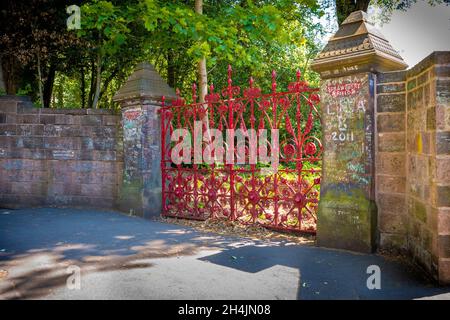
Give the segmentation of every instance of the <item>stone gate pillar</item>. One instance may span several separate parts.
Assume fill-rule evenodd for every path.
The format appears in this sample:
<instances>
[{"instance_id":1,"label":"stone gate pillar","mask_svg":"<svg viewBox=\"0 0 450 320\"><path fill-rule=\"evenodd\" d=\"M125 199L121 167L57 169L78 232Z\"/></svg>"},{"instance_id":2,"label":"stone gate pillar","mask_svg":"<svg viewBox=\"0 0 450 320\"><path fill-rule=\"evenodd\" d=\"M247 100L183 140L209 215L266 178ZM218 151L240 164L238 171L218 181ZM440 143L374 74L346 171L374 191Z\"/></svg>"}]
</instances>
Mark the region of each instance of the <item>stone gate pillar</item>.
<instances>
[{"instance_id":1,"label":"stone gate pillar","mask_svg":"<svg viewBox=\"0 0 450 320\"><path fill-rule=\"evenodd\" d=\"M161 198L160 141L161 137L159 111L163 95L169 101L176 96L174 92L149 63L140 63L124 85L120 89L114 97L114 101L119 102L121 106L122 118L124 164L122 180L119 187L118 208L123 211L136 215L147 217L159 216L161 212Z\"/></svg>"},{"instance_id":2,"label":"stone gate pillar","mask_svg":"<svg viewBox=\"0 0 450 320\"><path fill-rule=\"evenodd\" d=\"M365 12L357 11L350 14L314 61L311 67L321 75L321 110L322 114L324 151L323 162L323 173L318 218L317 241L320 246L352 250L362 252L372 252L376 245L377 212L375 202L374 173L374 133L376 126L374 114L375 110L375 95L377 72L401 70L407 67L400 56L377 29L368 21Z\"/></svg>"}]
</instances>

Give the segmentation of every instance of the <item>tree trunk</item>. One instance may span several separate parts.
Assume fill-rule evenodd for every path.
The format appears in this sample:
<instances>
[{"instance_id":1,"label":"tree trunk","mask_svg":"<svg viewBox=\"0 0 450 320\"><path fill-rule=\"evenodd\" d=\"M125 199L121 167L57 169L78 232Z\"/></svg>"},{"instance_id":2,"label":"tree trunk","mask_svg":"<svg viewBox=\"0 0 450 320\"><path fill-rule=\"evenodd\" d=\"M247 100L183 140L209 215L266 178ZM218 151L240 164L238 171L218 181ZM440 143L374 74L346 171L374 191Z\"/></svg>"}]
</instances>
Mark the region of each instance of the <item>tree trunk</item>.
<instances>
[{"instance_id":1,"label":"tree trunk","mask_svg":"<svg viewBox=\"0 0 450 320\"><path fill-rule=\"evenodd\" d=\"M92 108L97 109L98 107L99 98L100 94L101 86L101 52L99 51L97 55L96 76L96 82L95 93L93 101Z\"/></svg>"},{"instance_id":2,"label":"tree trunk","mask_svg":"<svg viewBox=\"0 0 450 320\"><path fill-rule=\"evenodd\" d=\"M6 93L6 88L4 80L3 73L2 60L0 55L0 92L4 93L5 91Z\"/></svg>"},{"instance_id":3,"label":"tree trunk","mask_svg":"<svg viewBox=\"0 0 450 320\"><path fill-rule=\"evenodd\" d=\"M57 102L57 107L62 108L64 108L64 93L65 83L65 79L66 78L62 77L56 90L57 98L58 104Z\"/></svg>"},{"instance_id":4,"label":"tree trunk","mask_svg":"<svg viewBox=\"0 0 450 320\"><path fill-rule=\"evenodd\" d=\"M338 24L341 25L344 20L349 16L349 14L355 11L361 10L367 12L368 7L370 2L370 0L335 0L336 4L336 13L338 21Z\"/></svg>"},{"instance_id":5,"label":"tree trunk","mask_svg":"<svg viewBox=\"0 0 450 320\"><path fill-rule=\"evenodd\" d=\"M81 66L80 73L80 91L81 107L84 109L86 106L86 93L85 89L86 85L85 78L85 71L84 66Z\"/></svg>"},{"instance_id":6,"label":"tree trunk","mask_svg":"<svg viewBox=\"0 0 450 320\"><path fill-rule=\"evenodd\" d=\"M199 89L199 102L204 103L208 88L207 87L207 77L206 58L202 57L198 63L198 67ZM205 136L208 142L212 141L209 122L209 114L207 106L206 108L206 113L202 121L205 127ZM202 15L203 13L203 0L195 0L195 13Z\"/></svg>"},{"instance_id":7,"label":"tree trunk","mask_svg":"<svg viewBox=\"0 0 450 320\"><path fill-rule=\"evenodd\" d=\"M176 88L175 67L174 62L173 49L168 49L167 54L167 69L168 85L172 88Z\"/></svg>"},{"instance_id":8,"label":"tree trunk","mask_svg":"<svg viewBox=\"0 0 450 320\"><path fill-rule=\"evenodd\" d=\"M16 59L13 55L9 55L2 56L2 65L3 77L5 88L6 93L9 95L15 95L17 91L17 83L18 65Z\"/></svg>"},{"instance_id":9,"label":"tree trunk","mask_svg":"<svg viewBox=\"0 0 450 320\"><path fill-rule=\"evenodd\" d=\"M44 106L43 89L43 82L42 78L41 63L40 54L41 53L37 52L37 59L38 77L38 81L39 95L41 106L42 107L46 107Z\"/></svg>"},{"instance_id":10,"label":"tree trunk","mask_svg":"<svg viewBox=\"0 0 450 320\"><path fill-rule=\"evenodd\" d=\"M199 96L200 102L204 102L205 97L207 93L207 75L206 60L204 56L199 62L198 65L199 88ZM199 14L203 14L203 0L195 0L195 12Z\"/></svg>"},{"instance_id":11,"label":"tree trunk","mask_svg":"<svg viewBox=\"0 0 450 320\"><path fill-rule=\"evenodd\" d=\"M100 89L99 100L103 97L103 96L107 90L109 85L111 82L116 76L119 72L119 69L117 69L121 67L118 67L112 71L109 75L103 82L103 86L101 90Z\"/></svg>"},{"instance_id":12,"label":"tree trunk","mask_svg":"<svg viewBox=\"0 0 450 320\"><path fill-rule=\"evenodd\" d=\"M42 105L46 108L50 108L51 100L51 98L53 90L54 83L56 71L56 65L53 61L50 65L47 77L45 83L44 81L43 94L43 99L44 105Z\"/></svg>"},{"instance_id":13,"label":"tree trunk","mask_svg":"<svg viewBox=\"0 0 450 320\"><path fill-rule=\"evenodd\" d=\"M88 103L87 107L90 108L92 108L93 102L93 98L95 89L96 73L95 65L95 61L92 57L91 60L91 67L90 74L91 72L90 85L88 99Z\"/></svg>"}]
</instances>

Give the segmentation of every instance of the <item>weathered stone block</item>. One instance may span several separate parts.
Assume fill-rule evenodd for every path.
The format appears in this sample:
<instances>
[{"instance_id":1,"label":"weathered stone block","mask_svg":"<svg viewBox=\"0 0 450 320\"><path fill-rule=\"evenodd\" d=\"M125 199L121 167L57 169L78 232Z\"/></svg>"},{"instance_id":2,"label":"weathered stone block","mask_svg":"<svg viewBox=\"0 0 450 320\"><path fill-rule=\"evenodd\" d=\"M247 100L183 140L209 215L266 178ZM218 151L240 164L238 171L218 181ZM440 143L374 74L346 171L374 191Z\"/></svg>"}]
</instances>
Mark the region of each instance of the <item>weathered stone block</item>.
<instances>
[{"instance_id":1,"label":"weathered stone block","mask_svg":"<svg viewBox=\"0 0 450 320\"><path fill-rule=\"evenodd\" d=\"M108 150L104 151L98 150L94 150L93 153L93 160L102 161L116 161L117 159L116 151Z\"/></svg>"},{"instance_id":2,"label":"weathered stone block","mask_svg":"<svg viewBox=\"0 0 450 320\"><path fill-rule=\"evenodd\" d=\"M55 115L41 114L39 118L40 123L45 125L46 124L55 124Z\"/></svg>"},{"instance_id":3,"label":"weathered stone block","mask_svg":"<svg viewBox=\"0 0 450 320\"><path fill-rule=\"evenodd\" d=\"M9 113L10 114L5 114L6 116L6 123L11 124L17 124L17 114Z\"/></svg>"},{"instance_id":4,"label":"weathered stone block","mask_svg":"<svg viewBox=\"0 0 450 320\"><path fill-rule=\"evenodd\" d=\"M47 191L47 183L43 183L35 182L36 183L28 182L12 182L12 194L21 195L46 195Z\"/></svg>"},{"instance_id":5,"label":"weathered stone block","mask_svg":"<svg viewBox=\"0 0 450 320\"><path fill-rule=\"evenodd\" d=\"M409 91L415 88L417 84L416 78L414 78L412 79L407 81L407 87L408 91Z\"/></svg>"},{"instance_id":6,"label":"weathered stone block","mask_svg":"<svg viewBox=\"0 0 450 320\"><path fill-rule=\"evenodd\" d=\"M107 116L103 116L103 125L110 126L115 126L119 124L120 124L120 116L116 115L105 115Z\"/></svg>"},{"instance_id":7,"label":"weathered stone block","mask_svg":"<svg viewBox=\"0 0 450 320\"><path fill-rule=\"evenodd\" d=\"M363 194L356 189L347 193L331 190L323 194L319 206L319 216L317 229L318 239L317 237L318 245L364 252L372 252L375 247L376 213L376 206L374 201L367 200Z\"/></svg>"},{"instance_id":8,"label":"weathered stone block","mask_svg":"<svg viewBox=\"0 0 450 320\"><path fill-rule=\"evenodd\" d=\"M379 83L383 83L400 82L405 81L406 77L406 72L404 71L396 71L392 72L389 72L379 73L377 77L377 82Z\"/></svg>"},{"instance_id":9,"label":"weathered stone block","mask_svg":"<svg viewBox=\"0 0 450 320\"><path fill-rule=\"evenodd\" d=\"M437 132L436 135L436 150L437 154L450 154L450 131L445 131L443 132Z\"/></svg>"},{"instance_id":10,"label":"weathered stone block","mask_svg":"<svg viewBox=\"0 0 450 320\"><path fill-rule=\"evenodd\" d=\"M407 97L407 111L412 110L420 108L424 106L423 91L423 87L420 87L415 90L411 92L408 92Z\"/></svg>"},{"instance_id":11,"label":"weathered stone block","mask_svg":"<svg viewBox=\"0 0 450 320\"><path fill-rule=\"evenodd\" d=\"M77 159L78 155L77 150L57 149L53 149L55 150L47 150L49 153L49 158L55 160L63 160L61 161L69 160L73 160Z\"/></svg>"},{"instance_id":12,"label":"weathered stone block","mask_svg":"<svg viewBox=\"0 0 450 320\"><path fill-rule=\"evenodd\" d=\"M427 263L428 267L427 269L433 271L433 257L431 253L432 253L433 234L430 230L426 229L425 228L422 237L421 245L425 254L423 261Z\"/></svg>"},{"instance_id":13,"label":"weathered stone block","mask_svg":"<svg viewBox=\"0 0 450 320\"><path fill-rule=\"evenodd\" d=\"M37 148L41 149L44 148L44 141L42 137L23 137L23 139L21 141L22 143L20 144L20 140L18 140L18 144L17 146L18 148L22 147L27 148Z\"/></svg>"},{"instance_id":14,"label":"weathered stone block","mask_svg":"<svg viewBox=\"0 0 450 320\"><path fill-rule=\"evenodd\" d=\"M384 212L388 212L396 214L404 214L406 211L406 206L405 199L404 195L385 193L379 193L378 196L377 202L377 206L380 210Z\"/></svg>"},{"instance_id":15,"label":"weathered stone block","mask_svg":"<svg viewBox=\"0 0 450 320\"><path fill-rule=\"evenodd\" d=\"M53 197L62 196L64 195L64 191L65 183L63 182L55 182L51 181L48 185L47 194L49 197Z\"/></svg>"},{"instance_id":16,"label":"weathered stone block","mask_svg":"<svg viewBox=\"0 0 450 320\"><path fill-rule=\"evenodd\" d=\"M425 71L424 73L419 76L418 76L417 80L417 84L418 86L423 84L428 81L429 77L429 71Z\"/></svg>"},{"instance_id":17,"label":"weathered stone block","mask_svg":"<svg viewBox=\"0 0 450 320\"><path fill-rule=\"evenodd\" d=\"M425 85L423 89L424 102L424 106L427 107L428 107L432 106L431 101L431 94L430 85L429 83Z\"/></svg>"},{"instance_id":18,"label":"weathered stone block","mask_svg":"<svg viewBox=\"0 0 450 320\"><path fill-rule=\"evenodd\" d=\"M405 228L404 224L406 220L406 218L403 213L394 213L386 211L379 209L378 212L378 218L379 222L378 227L380 232L385 233L405 233Z\"/></svg>"},{"instance_id":19,"label":"weathered stone block","mask_svg":"<svg viewBox=\"0 0 450 320\"><path fill-rule=\"evenodd\" d=\"M377 189L379 193L405 193L406 177L402 177L386 175L378 175L377 178Z\"/></svg>"},{"instance_id":20,"label":"weathered stone block","mask_svg":"<svg viewBox=\"0 0 450 320\"><path fill-rule=\"evenodd\" d=\"M16 134L16 125L14 124L0 124L0 135L9 136L17 135Z\"/></svg>"},{"instance_id":21,"label":"weathered stone block","mask_svg":"<svg viewBox=\"0 0 450 320\"><path fill-rule=\"evenodd\" d=\"M401 93L403 94L399 94L379 95L377 97L377 112L404 112L406 108L405 101L405 94Z\"/></svg>"},{"instance_id":22,"label":"weathered stone block","mask_svg":"<svg viewBox=\"0 0 450 320\"><path fill-rule=\"evenodd\" d=\"M450 235L440 235L438 236L439 246L439 256L442 258L450 258Z\"/></svg>"},{"instance_id":23,"label":"weathered stone block","mask_svg":"<svg viewBox=\"0 0 450 320\"><path fill-rule=\"evenodd\" d=\"M450 77L450 66L444 65L438 65L434 67L431 72L432 72L432 77Z\"/></svg>"},{"instance_id":24,"label":"weathered stone block","mask_svg":"<svg viewBox=\"0 0 450 320\"><path fill-rule=\"evenodd\" d=\"M80 149L81 145L81 143L80 138L72 137L74 138L64 137L44 137L44 147L48 149L65 150L75 150Z\"/></svg>"},{"instance_id":25,"label":"weathered stone block","mask_svg":"<svg viewBox=\"0 0 450 320\"><path fill-rule=\"evenodd\" d=\"M78 184L73 181L69 180L67 184L66 182L64 185L64 194L67 195L81 195L82 193L82 185Z\"/></svg>"},{"instance_id":26,"label":"weathered stone block","mask_svg":"<svg viewBox=\"0 0 450 320\"><path fill-rule=\"evenodd\" d=\"M405 176L405 168L406 170L405 161L405 155L402 153L382 153L380 152L377 157L376 166L377 171L379 174L383 174L397 176Z\"/></svg>"},{"instance_id":27,"label":"weathered stone block","mask_svg":"<svg viewBox=\"0 0 450 320\"><path fill-rule=\"evenodd\" d=\"M416 155L410 155L408 158L408 175L412 178L417 178L420 180L418 181L423 181L427 179L428 177L428 169L429 161L427 157L426 156Z\"/></svg>"},{"instance_id":28,"label":"weathered stone block","mask_svg":"<svg viewBox=\"0 0 450 320\"><path fill-rule=\"evenodd\" d=\"M99 138L112 138L116 136L117 134L117 128L116 128L112 126L102 126L100 127L85 127L89 133L89 136Z\"/></svg>"},{"instance_id":29,"label":"weathered stone block","mask_svg":"<svg viewBox=\"0 0 450 320\"><path fill-rule=\"evenodd\" d=\"M403 83L394 83L377 85L377 94L384 93L392 93L401 92L405 91L405 83L401 82Z\"/></svg>"},{"instance_id":30,"label":"weathered stone block","mask_svg":"<svg viewBox=\"0 0 450 320\"><path fill-rule=\"evenodd\" d=\"M438 208L436 209L437 213L437 217L438 223L437 221L438 229L438 234L443 235L450 235L450 208Z\"/></svg>"},{"instance_id":31,"label":"weathered stone block","mask_svg":"<svg viewBox=\"0 0 450 320\"><path fill-rule=\"evenodd\" d=\"M446 259L442 258L440 259L439 260L439 283L443 285L450 284L450 259Z\"/></svg>"},{"instance_id":32,"label":"weathered stone block","mask_svg":"<svg viewBox=\"0 0 450 320\"><path fill-rule=\"evenodd\" d=\"M87 115L81 117L81 125L85 125L100 126L102 125L102 116L100 115Z\"/></svg>"},{"instance_id":33,"label":"weathered stone block","mask_svg":"<svg viewBox=\"0 0 450 320\"><path fill-rule=\"evenodd\" d=\"M436 108L434 107L432 107L427 109L427 116L426 120L427 126L426 125L427 130L435 130L436 128Z\"/></svg>"},{"instance_id":34,"label":"weathered stone block","mask_svg":"<svg viewBox=\"0 0 450 320\"><path fill-rule=\"evenodd\" d=\"M423 202L416 200L414 202L414 214L415 218L425 223L426 223L427 219L427 206Z\"/></svg>"},{"instance_id":35,"label":"weathered stone block","mask_svg":"<svg viewBox=\"0 0 450 320\"><path fill-rule=\"evenodd\" d=\"M378 151L383 152L400 152L405 150L405 139L406 141L405 133L401 132L403 133L379 133L378 136Z\"/></svg>"},{"instance_id":36,"label":"weathered stone block","mask_svg":"<svg viewBox=\"0 0 450 320\"><path fill-rule=\"evenodd\" d=\"M111 150L115 150L116 146L116 140L112 138L96 138L94 139L93 140L93 144L94 150L100 150L104 151Z\"/></svg>"},{"instance_id":37,"label":"weathered stone block","mask_svg":"<svg viewBox=\"0 0 450 320\"><path fill-rule=\"evenodd\" d=\"M392 233L382 232L381 231L379 240L381 248L391 250L389 251L393 251L395 250L401 252L406 250L407 246L407 242L405 234L401 233Z\"/></svg>"},{"instance_id":38,"label":"weathered stone block","mask_svg":"<svg viewBox=\"0 0 450 320\"><path fill-rule=\"evenodd\" d=\"M405 114L403 113L397 113L393 114L379 114L377 117L377 126L378 132L397 132L404 131L405 129Z\"/></svg>"},{"instance_id":39,"label":"weathered stone block","mask_svg":"<svg viewBox=\"0 0 450 320\"><path fill-rule=\"evenodd\" d=\"M39 122L39 115L37 114L24 114L22 115L17 115L17 121L18 123L29 124L38 124Z\"/></svg>"},{"instance_id":40,"label":"weathered stone block","mask_svg":"<svg viewBox=\"0 0 450 320\"><path fill-rule=\"evenodd\" d=\"M8 101L0 100L0 111L3 113L17 113L17 102L13 101Z\"/></svg>"},{"instance_id":41,"label":"weathered stone block","mask_svg":"<svg viewBox=\"0 0 450 320\"><path fill-rule=\"evenodd\" d=\"M437 206L440 207L450 207L450 185L448 186L437 186Z\"/></svg>"},{"instance_id":42,"label":"weathered stone block","mask_svg":"<svg viewBox=\"0 0 450 320\"><path fill-rule=\"evenodd\" d=\"M36 136L43 136L44 134L44 125L39 124L35 124L34 126L33 124L33 135Z\"/></svg>"},{"instance_id":43,"label":"weathered stone block","mask_svg":"<svg viewBox=\"0 0 450 320\"><path fill-rule=\"evenodd\" d=\"M446 158L440 158L436 159L436 180L439 184L440 181L441 183L450 182L450 157Z\"/></svg>"},{"instance_id":44,"label":"weathered stone block","mask_svg":"<svg viewBox=\"0 0 450 320\"><path fill-rule=\"evenodd\" d=\"M450 80L447 80L440 79L436 80L436 99L438 104L446 104L450 102Z\"/></svg>"}]
</instances>

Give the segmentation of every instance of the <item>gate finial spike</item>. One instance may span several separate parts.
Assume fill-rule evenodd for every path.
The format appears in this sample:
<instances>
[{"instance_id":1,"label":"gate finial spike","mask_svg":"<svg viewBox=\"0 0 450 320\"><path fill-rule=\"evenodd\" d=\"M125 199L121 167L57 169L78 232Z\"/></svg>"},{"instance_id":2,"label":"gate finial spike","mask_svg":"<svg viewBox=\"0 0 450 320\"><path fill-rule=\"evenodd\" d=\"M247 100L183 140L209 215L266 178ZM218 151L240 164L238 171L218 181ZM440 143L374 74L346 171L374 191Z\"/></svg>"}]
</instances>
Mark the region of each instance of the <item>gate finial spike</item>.
<instances>
[{"instance_id":1,"label":"gate finial spike","mask_svg":"<svg viewBox=\"0 0 450 320\"><path fill-rule=\"evenodd\" d=\"M228 66L228 83L231 87L232 81L232 68L230 63Z\"/></svg>"},{"instance_id":2,"label":"gate finial spike","mask_svg":"<svg viewBox=\"0 0 450 320\"><path fill-rule=\"evenodd\" d=\"M249 82L250 88L254 87L253 86L254 81L253 77L250 77Z\"/></svg>"},{"instance_id":3,"label":"gate finial spike","mask_svg":"<svg viewBox=\"0 0 450 320\"><path fill-rule=\"evenodd\" d=\"M275 92L276 90L277 85L276 82L276 72L274 69L272 72L272 91Z\"/></svg>"},{"instance_id":4,"label":"gate finial spike","mask_svg":"<svg viewBox=\"0 0 450 320\"><path fill-rule=\"evenodd\" d=\"M301 71L299 70L298 69L296 74L297 80L297 82L300 82L301 75Z\"/></svg>"},{"instance_id":5,"label":"gate finial spike","mask_svg":"<svg viewBox=\"0 0 450 320\"><path fill-rule=\"evenodd\" d=\"M210 93L213 93L214 89L214 87L213 83L211 83L210 88Z\"/></svg>"},{"instance_id":6,"label":"gate finial spike","mask_svg":"<svg viewBox=\"0 0 450 320\"><path fill-rule=\"evenodd\" d=\"M193 97L193 101L195 104L196 100L197 96L196 97L197 86L195 82L194 82L192 86Z\"/></svg>"}]
</instances>

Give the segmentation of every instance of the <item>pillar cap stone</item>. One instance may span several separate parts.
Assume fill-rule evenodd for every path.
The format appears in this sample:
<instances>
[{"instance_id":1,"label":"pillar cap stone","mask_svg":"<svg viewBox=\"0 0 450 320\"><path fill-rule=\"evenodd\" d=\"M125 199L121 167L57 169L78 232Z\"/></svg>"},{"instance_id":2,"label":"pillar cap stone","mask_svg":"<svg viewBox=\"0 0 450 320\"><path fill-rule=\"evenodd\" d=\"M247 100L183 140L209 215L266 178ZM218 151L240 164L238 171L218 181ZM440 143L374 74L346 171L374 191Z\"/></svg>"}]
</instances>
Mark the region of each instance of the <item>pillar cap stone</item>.
<instances>
[{"instance_id":1,"label":"pillar cap stone","mask_svg":"<svg viewBox=\"0 0 450 320\"><path fill-rule=\"evenodd\" d=\"M146 62L142 62L137 65L134 71L125 83L114 96L113 100L117 102L128 100L141 98L142 99L154 99L160 101L163 96L167 99L172 99L176 98L175 92L162 78L151 64Z\"/></svg>"},{"instance_id":2,"label":"pillar cap stone","mask_svg":"<svg viewBox=\"0 0 450 320\"><path fill-rule=\"evenodd\" d=\"M325 47L316 57L311 66L314 71L319 72L323 79L342 76L357 73L369 71L374 72L381 72L407 69L407 65L399 54L390 44L377 28L367 18L367 14L360 10L352 13L346 18L337 31L330 39Z\"/></svg>"}]
</instances>

